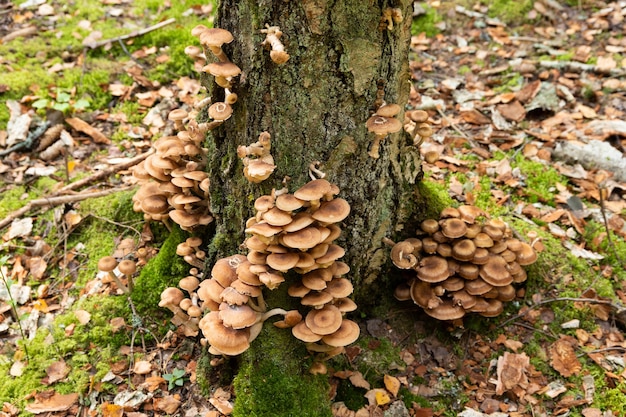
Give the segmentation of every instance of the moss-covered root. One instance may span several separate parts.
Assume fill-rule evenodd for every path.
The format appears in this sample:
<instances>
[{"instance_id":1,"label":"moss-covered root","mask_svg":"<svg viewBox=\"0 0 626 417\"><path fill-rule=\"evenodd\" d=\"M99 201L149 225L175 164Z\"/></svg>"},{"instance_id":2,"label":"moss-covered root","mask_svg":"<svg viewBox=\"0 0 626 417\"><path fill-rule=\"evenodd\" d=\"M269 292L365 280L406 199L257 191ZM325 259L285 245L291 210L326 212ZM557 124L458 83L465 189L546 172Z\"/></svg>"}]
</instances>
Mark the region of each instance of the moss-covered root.
<instances>
[{"instance_id":1,"label":"moss-covered root","mask_svg":"<svg viewBox=\"0 0 626 417\"><path fill-rule=\"evenodd\" d=\"M242 357L241 367L234 381L236 399L233 417L331 417L330 401L328 397L329 385L327 376L315 376L308 373L307 369L311 361L305 359L306 353L303 344L294 338L289 330L279 329L268 323L264 327L262 333L252 344L250 348Z\"/></svg>"}]
</instances>

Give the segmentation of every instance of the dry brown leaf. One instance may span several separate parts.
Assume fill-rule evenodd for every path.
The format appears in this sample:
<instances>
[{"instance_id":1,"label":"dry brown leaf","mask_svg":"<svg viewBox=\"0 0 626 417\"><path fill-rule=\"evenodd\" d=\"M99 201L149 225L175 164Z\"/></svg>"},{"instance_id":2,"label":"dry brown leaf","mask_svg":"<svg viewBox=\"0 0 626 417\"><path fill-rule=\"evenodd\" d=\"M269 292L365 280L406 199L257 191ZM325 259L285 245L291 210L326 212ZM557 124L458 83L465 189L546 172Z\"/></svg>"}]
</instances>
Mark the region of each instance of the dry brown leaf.
<instances>
[{"instance_id":1,"label":"dry brown leaf","mask_svg":"<svg viewBox=\"0 0 626 417\"><path fill-rule=\"evenodd\" d=\"M518 122L523 121L526 115L526 111L519 101L515 100L508 103L504 104L497 105L496 107L499 113L506 119L512 121Z\"/></svg>"},{"instance_id":2,"label":"dry brown leaf","mask_svg":"<svg viewBox=\"0 0 626 417\"><path fill-rule=\"evenodd\" d=\"M151 376L146 378L144 382L141 385L141 387L146 389L150 392L153 392L158 389L161 384L165 384L166 380L160 376Z\"/></svg>"},{"instance_id":3,"label":"dry brown leaf","mask_svg":"<svg viewBox=\"0 0 626 417\"><path fill-rule=\"evenodd\" d=\"M232 412L233 408L233 404L229 401L224 399L216 398L210 398L209 401L219 412L225 415L230 415Z\"/></svg>"},{"instance_id":4,"label":"dry brown leaf","mask_svg":"<svg viewBox=\"0 0 626 417\"><path fill-rule=\"evenodd\" d=\"M577 340L570 336L563 336L550 346L549 350L551 361L551 366L564 377L569 377L577 374L581 371L582 366L576 355L574 348L577 344Z\"/></svg>"},{"instance_id":5,"label":"dry brown leaf","mask_svg":"<svg viewBox=\"0 0 626 417\"><path fill-rule=\"evenodd\" d=\"M133 372L140 375L148 374L152 369L152 363L148 361L143 360L141 361L136 362L133 368Z\"/></svg>"},{"instance_id":6,"label":"dry brown leaf","mask_svg":"<svg viewBox=\"0 0 626 417\"><path fill-rule=\"evenodd\" d=\"M397 395L401 385L399 380L396 377L385 374L384 377L384 382L385 388L394 396L392 397L397 397Z\"/></svg>"},{"instance_id":7,"label":"dry brown leaf","mask_svg":"<svg viewBox=\"0 0 626 417\"><path fill-rule=\"evenodd\" d=\"M101 131L93 127L84 121L78 118L68 118L64 120L73 128L78 131L86 134L92 138L96 143L103 144L110 144L111 142Z\"/></svg>"},{"instance_id":8,"label":"dry brown leaf","mask_svg":"<svg viewBox=\"0 0 626 417\"><path fill-rule=\"evenodd\" d=\"M371 387L370 383L366 380L365 379L361 373L357 371L348 377L353 386L366 389L369 390Z\"/></svg>"},{"instance_id":9,"label":"dry brown leaf","mask_svg":"<svg viewBox=\"0 0 626 417\"><path fill-rule=\"evenodd\" d=\"M66 411L76 403L78 399L78 394L74 393L70 394L62 395L55 392L48 392L44 393L39 393L35 395L35 402L28 404L25 408L25 410L34 414L39 414L44 413Z\"/></svg>"},{"instance_id":10,"label":"dry brown leaf","mask_svg":"<svg viewBox=\"0 0 626 417\"><path fill-rule=\"evenodd\" d=\"M81 325L84 325L90 322L91 314L85 310L81 310L79 309L74 312L75 315Z\"/></svg>"},{"instance_id":11,"label":"dry brown leaf","mask_svg":"<svg viewBox=\"0 0 626 417\"><path fill-rule=\"evenodd\" d=\"M526 371L530 364L530 358L524 353L518 354L505 352L504 355L499 357L497 363L497 371L496 394L501 395L505 392L519 386L523 388L528 384L528 380L526 376Z\"/></svg>"},{"instance_id":12,"label":"dry brown leaf","mask_svg":"<svg viewBox=\"0 0 626 417\"><path fill-rule=\"evenodd\" d=\"M47 263L43 257L39 256L34 256L29 258L26 264L28 268L31 275L37 280L41 280L43 277L47 268Z\"/></svg>"},{"instance_id":13,"label":"dry brown leaf","mask_svg":"<svg viewBox=\"0 0 626 417\"><path fill-rule=\"evenodd\" d=\"M178 395L167 395L161 398L154 398L154 405L156 409L170 415L175 414L180 406L181 402Z\"/></svg>"},{"instance_id":14,"label":"dry brown leaf","mask_svg":"<svg viewBox=\"0 0 626 417\"><path fill-rule=\"evenodd\" d=\"M52 363L46 370L46 377L42 378L41 382L45 385L50 385L65 378L69 373L71 369L68 366L63 360Z\"/></svg>"},{"instance_id":15,"label":"dry brown leaf","mask_svg":"<svg viewBox=\"0 0 626 417\"><path fill-rule=\"evenodd\" d=\"M518 350L523 348L524 344L521 342L516 340L508 339L503 343L505 347L506 347L514 352L517 352Z\"/></svg>"},{"instance_id":16,"label":"dry brown leaf","mask_svg":"<svg viewBox=\"0 0 626 417\"><path fill-rule=\"evenodd\" d=\"M462 111L460 114L465 122L478 125L489 124L491 123L491 119L481 113L475 109L466 111Z\"/></svg>"}]
</instances>

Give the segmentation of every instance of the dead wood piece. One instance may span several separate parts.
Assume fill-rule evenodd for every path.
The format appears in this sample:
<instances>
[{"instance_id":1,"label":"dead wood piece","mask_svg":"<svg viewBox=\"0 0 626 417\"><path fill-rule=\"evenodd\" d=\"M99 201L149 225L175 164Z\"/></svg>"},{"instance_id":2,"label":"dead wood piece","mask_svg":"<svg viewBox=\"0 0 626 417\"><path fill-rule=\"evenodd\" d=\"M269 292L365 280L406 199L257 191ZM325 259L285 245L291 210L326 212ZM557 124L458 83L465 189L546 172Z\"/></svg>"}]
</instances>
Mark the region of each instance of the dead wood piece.
<instances>
[{"instance_id":1,"label":"dead wood piece","mask_svg":"<svg viewBox=\"0 0 626 417\"><path fill-rule=\"evenodd\" d=\"M91 49L94 49L114 42L118 42L124 40L140 36L175 22L175 18L171 18L154 25L140 30L134 31L128 34L96 42L86 44L85 46Z\"/></svg>"},{"instance_id":2,"label":"dead wood piece","mask_svg":"<svg viewBox=\"0 0 626 417\"><path fill-rule=\"evenodd\" d=\"M38 30L36 26L29 26L12 32L2 37L0 43L3 44L8 42L19 37L25 37L36 34Z\"/></svg>"},{"instance_id":3,"label":"dead wood piece","mask_svg":"<svg viewBox=\"0 0 626 417\"><path fill-rule=\"evenodd\" d=\"M547 68L553 68L566 71L575 72L592 72L602 74L606 74L617 77L626 75L626 71L617 68L613 69L605 69L600 67L596 65L586 64L578 62L568 61L539 61L539 66Z\"/></svg>"},{"instance_id":4,"label":"dead wood piece","mask_svg":"<svg viewBox=\"0 0 626 417\"><path fill-rule=\"evenodd\" d=\"M76 130L84 133L91 137L94 141L99 144L110 144L111 142L101 131L93 127L86 122L78 118L68 118L64 121Z\"/></svg>"}]
</instances>

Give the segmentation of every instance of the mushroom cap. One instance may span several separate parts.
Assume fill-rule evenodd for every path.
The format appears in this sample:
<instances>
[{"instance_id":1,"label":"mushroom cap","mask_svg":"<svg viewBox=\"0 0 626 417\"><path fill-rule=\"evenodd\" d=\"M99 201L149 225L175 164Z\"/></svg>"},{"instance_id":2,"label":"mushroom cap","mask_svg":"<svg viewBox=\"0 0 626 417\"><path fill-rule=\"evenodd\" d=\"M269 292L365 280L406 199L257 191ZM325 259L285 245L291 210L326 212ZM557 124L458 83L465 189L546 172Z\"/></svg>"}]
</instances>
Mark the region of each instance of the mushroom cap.
<instances>
[{"instance_id":1,"label":"mushroom cap","mask_svg":"<svg viewBox=\"0 0 626 417\"><path fill-rule=\"evenodd\" d=\"M231 327L234 329L241 329L252 326L258 320L258 313L253 310L249 305L232 305L224 302L220 304L219 311L219 318L221 319L225 327Z\"/></svg>"},{"instance_id":2,"label":"mushroom cap","mask_svg":"<svg viewBox=\"0 0 626 417\"><path fill-rule=\"evenodd\" d=\"M485 264L480 266L480 277L488 283L496 287L500 287L508 285L513 282L513 278L507 267L508 265L506 261L500 256L492 256Z\"/></svg>"},{"instance_id":3,"label":"mushroom cap","mask_svg":"<svg viewBox=\"0 0 626 417\"><path fill-rule=\"evenodd\" d=\"M448 218L441 221L441 230L444 236L451 239L459 238L464 236L467 230L466 224L461 219L455 218Z\"/></svg>"},{"instance_id":4,"label":"mushroom cap","mask_svg":"<svg viewBox=\"0 0 626 417\"><path fill-rule=\"evenodd\" d=\"M428 315L439 320L446 321L456 320L462 318L465 314L465 309L459 305L455 305L451 300L445 300L438 306L434 308L424 310Z\"/></svg>"},{"instance_id":5,"label":"mushroom cap","mask_svg":"<svg viewBox=\"0 0 626 417\"><path fill-rule=\"evenodd\" d=\"M329 232L328 236L324 239L322 243L331 243L335 240L340 236L342 231L340 227L338 225L334 224L329 224L325 226L329 231Z\"/></svg>"},{"instance_id":6,"label":"mushroom cap","mask_svg":"<svg viewBox=\"0 0 626 417\"><path fill-rule=\"evenodd\" d=\"M245 233L250 233L262 237L271 237L279 233L283 230L282 228L277 226L273 226L267 223L262 221L254 224L249 227L245 229Z\"/></svg>"},{"instance_id":7,"label":"mushroom cap","mask_svg":"<svg viewBox=\"0 0 626 417\"><path fill-rule=\"evenodd\" d=\"M320 207L312 214L313 219L317 220L324 223L336 223L340 222L346 218L350 212L350 206L348 202L341 198L335 198L335 199L321 203Z\"/></svg>"},{"instance_id":8,"label":"mushroom cap","mask_svg":"<svg viewBox=\"0 0 626 417\"><path fill-rule=\"evenodd\" d=\"M294 192L293 195L297 198L304 201L311 201L320 199L331 190L331 185L326 179L319 179L313 180L304 185Z\"/></svg>"},{"instance_id":9,"label":"mushroom cap","mask_svg":"<svg viewBox=\"0 0 626 417\"><path fill-rule=\"evenodd\" d=\"M430 284L419 280L414 280L411 284L410 293L412 300L413 298L414 303L425 309L429 309L434 308L439 305L443 301L437 296L436 296Z\"/></svg>"},{"instance_id":10,"label":"mushroom cap","mask_svg":"<svg viewBox=\"0 0 626 417\"><path fill-rule=\"evenodd\" d=\"M292 297L299 297L299 298L303 297L312 291L301 282L297 282L292 284L288 287L287 293Z\"/></svg>"},{"instance_id":11,"label":"mushroom cap","mask_svg":"<svg viewBox=\"0 0 626 417\"><path fill-rule=\"evenodd\" d=\"M252 270L256 266L260 266L265 268L258 273L266 272L268 268L266 265L257 265L251 264L246 258L246 261L241 263L236 270L237 276L239 280L246 284L254 286L258 286L262 285L258 275L259 274Z\"/></svg>"},{"instance_id":12,"label":"mushroom cap","mask_svg":"<svg viewBox=\"0 0 626 417\"><path fill-rule=\"evenodd\" d=\"M266 257L266 261L269 266L274 269L278 271L285 272L294 267L300 259L297 253L289 252L286 253L272 253Z\"/></svg>"},{"instance_id":13,"label":"mushroom cap","mask_svg":"<svg viewBox=\"0 0 626 417\"><path fill-rule=\"evenodd\" d=\"M267 263L267 253L258 251L250 250L252 251L249 251L246 257L248 261L252 264L257 265L266 265Z\"/></svg>"},{"instance_id":14,"label":"mushroom cap","mask_svg":"<svg viewBox=\"0 0 626 417\"><path fill-rule=\"evenodd\" d=\"M334 277L340 277L350 272L350 267L344 262L340 261L336 261L328 268L331 269L331 270Z\"/></svg>"},{"instance_id":15,"label":"mushroom cap","mask_svg":"<svg viewBox=\"0 0 626 417\"><path fill-rule=\"evenodd\" d=\"M469 261L473 259L476 252L476 247L473 241L469 239L463 239L454 243L452 247L452 257L460 261Z\"/></svg>"},{"instance_id":16,"label":"mushroom cap","mask_svg":"<svg viewBox=\"0 0 626 417\"><path fill-rule=\"evenodd\" d=\"M234 39L232 33L225 29L217 28L207 28L204 30L200 31L199 39L202 44L206 46L212 46L221 47L225 43L231 43Z\"/></svg>"},{"instance_id":17,"label":"mushroom cap","mask_svg":"<svg viewBox=\"0 0 626 417\"><path fill-rule=\"evenodd\" d=\"M501 287L497 287L498 293L497 299L504 302L510 301L514 300L516 296L516 292L515 287L512 286L514 285L509 285Z\"/></svg>"},{"instance_id":18,"label":"mushroom cap","mask_svg":"<svg viewBox=\"0 0 626 417\"><path fill-rule=\"evenodd\" d=\"M330 346L341 347L346 346L356 341L360 334L360 329L357 323L347 319L343 319L341 324L339 328L333 333L322 337L323 342Z\"/></svg>"},{"instance_id":19,"label":"mushroom cap","mask_svg":"<svg viewBox=\"0 0 626 417\"><path fill-rule=\"evenodd\" d=\"M197 214L191 214L183 210L173 210L169 212L170 219L179 225L184 228L191 228L200 225L200 216Z\"/></svg>"},{"instance_id":20,"label":"mushroom cap","mask_svg":"<svg viewBox=\"0 0 626 417\"><path fill-rule=\"evenodd\" d=\"M453 293L452 296L453 301L455 304L460 306L467 310L473 307L477 302L477 297L470 294L464 290L460 290Z\"/></svg>"},{"instance_id":21,"label":"mushroom cap","mask_svg":"<svg viewBox=\"0 0 626 417\"><path fill-rule=\"evenodd\" d=\"M433 219L427 219L423 221L422 222L420 226L423 231L431 235L437 231L439 230L439 223L437 220Z\"/></svg>"},{"instance_id":22,"label":"mushroom cap","mask_svg":"<svg viewBox=\"0 0 626 417\"><path fill-rule=\"evenodd\" d=\"M268 210L262 214L262 219L271 225L276 226L284 226L288 224L292 221L292 217L290 213L282 210L277 207L273 207Z\"/></svg>"},{"instance_id":23,"label":"mushroom cap","mask_svg":"<svg viewBox=\"0 0 626 417\"><path fill-rule=\"evenodd\" d=\"M184 53L187 55L193 59L193 58L197 58L203 52L201 48L195 45L190 45L186 47L185 46Z\"/></svg>"},{"instance_id":24,"label":"mushroom cap","mask_svg":"<svg viewBox=\"0 0 626 417\"><path fill-rule=\"evenodd\" d=\"M427 112L424 110L419 109L421 110L414 110L408 113L409 114L409 118L414 122L419 123L423 123L427 121L429 116Z\"/></svg>"},{"instance_id":25,"label":"mushroom cap","mask_svg":"<svg viewBox=\"0 0 626 417\"><path fill-rule=\"evenodd\" d=\"M321 269L316 269L312 271L308 272L302 276L302 284L311 290L315 290L320 291L326 288L330 280L332 280L332 273L326 268Z\"/></svg>"},{"instance_id":26,"label":"mushroom cap","mask_svg":"<svg viewBox=\"0 0 626 417\"><path fill-rule=\"evenodd\" d=\"M172 121L181 121L185 119L188 115L187 111L181 108L179 108L171 111L168 115L168 119Z\"/></svg>"},{"instance_id":27,"label":"mushroom cap","mask_svg":"<svg viewBox=\"0 0 626 417\"><path fill-rule=\"evenodd\" d=\"M392 249L390 255L391 259L395 266L401 269L409 269L416 265L418 261L415 255L413 255L413 251L415 250L414 246L410 243L406 241L402 241L395 244Z\"/></svg>"},{"instance_id":28,"label":"mushroom cap","mask_svg":"<svg viewBox=\"0 0 626 417\"><path fill-rule=\"evenodd\" d=\"M437 250L438 244L433 238L429 236L422 239L422 249L425 253L430 254L435 254Z\"/></svg>"},{"instance_id":29,"label":"mushroom cap","mask_svg":"<svg viewBox=\"0 0 626 417\"><path fill-rule=\"evenodd\" d=\"M450 244L446 243L439 243L436 249L436 253L445 258L449 258L452 257L452 247Z\"/></svg>"},{"instance_id":30,"label":"mushroom cap","mask_svg":"<svg viewBox=\"0 0 626 417\"><path fill-rule=\"evenodd\" d=\"M354 311L358 308L355 302L351 299L347 297L342 297L344 298L340 298L333 300L332 304L334 305L343 313Z\"/></svg>"},{"instance_id":31,"label":"mushroom cap","mask_svg":"<svg viewBox=\"0 0 626 417\"><path fill-rule=\"evenodd\" d=\"M457 273L463 278L470 280L476 280L479 276L479 268L476 264L470 263L465 262L460 264Z\"/></svg>"},{"instance_id":32,"label":"mushroom cap","mask_svg":"<svg viewBox=\"0 0 626 417\"><path fill-rule=\"evenodd\" d=\"M135 262L131 260L126 259L121 261L118 265L118 270L123 274L127 276L134 274L136 271L136 264Z\"/></svg>"},{"instance_id":33,"label":"mushroom cap","mask_svg":"<svg viewBox=\"0 0 626 417\"><path fill-rule=\"evenodd\" d=\"M479 248L488 248L492 247L494 243L492 238L484 232L479 232L473 239L476 247Z\"/></svg>"},{"instance_id":34,"label":"mushroom cap","mask_svg":"<svg viewBox=\"0 0 626 417\"><path fill-rule=\"evenodd\" d=\"M289 233L298 231L310 225L315 221L312 217L310 213L306 212L300 212L295 214L292 218L292 222L282 228L284 231Z\"/></svg>"},{"instance_id":35,"label":"mushroom cap","mask_svg":"<svg viewBox=\"0 0 626 417\"><path fill-rule=\"evenodd\" d=\"M259 275L259 279L265 286L271 290L276 289L281 283L285 281L285 279L281 273L277 272L264 272Z\"/></svg>"},{"instance_id":36,"label":"mushroom cap","mask_svg":"<svg viewBox=\"0 0 626 417\"><path fill-rule=\"evenodd\" d=\"M468 224L467 229L465 236L467 238L473 239L474 238L480 233L481 233L482 226L478 223L474 223L472 224Z\"/></svg>"},{"instance_id":37,"label":"mushroom cap","mask_svg":"<svg viewBox=\"0 0 626 417\"><path fill-rule=\"evenodd\" d=\"M327 251L323 256L316 258L316 263L319 265L324 265L332 262L344 256L345 255L345 251L342 247L335 244L330 244Z\"/></svg>"},{"instance_id":38,"label":"mushroom cap","mask_svg":"<svg viewBox=\"0 0 626 417\"><path fill-rule=\"evenodd\" d=\"M275 203L278 208L282 210L287 212L299 209L303 207L303 201L294 196L293 194L286 193L278 196Z\"/></svg>"},{"instance_id":39,"label":"mushroom cap","mask_svg":"<svg viewBox=\"0 0 626 417\"><path fill-rule=\"evenodd\" d=\"M240 293L246 295L253 297L258 297L263 293L260 287L247 284L237 278L231 285L234 288Z\"/></svg>"},{"instance_id":40,"label":"mushroom cap","mask_svg":"<svg viewBox=\"0 0 626 417\"><path fill-rule=\"evenodd\" d=\"M396 286L395 290L394 291L394 297L399 301L407 301L411 299L411 288L407 283L403 282Z\"/></svg>"},{"instance_id":41,"label":"mushroom cap","mask_svg":"<svg viewBox=\"0 0 626 417\"><path fill-rule=\"evenodd\" d=\"M270 53L270 57L273 62L279 65L286 63L289 59L290 57L288 53L283 50L284 51L278 50L271 50Z\"/></svg>"},{"instance_id":42,"label":"mushroom cap","mask_svg":"<svg viewBox=\"0 0 626 417\"><path fill-rule=\"evenodd\" d=\"M254 207L257 212L265 212L274 207L275 199L273 195L264 195L260 197L259 197L255 200Z\"/></svg>"},{"instance_id":43,"label":"mushroom cap","mask_svg":"<svg viewBox=\"0 0 626 417\"><path fill-rule=\"evenodd\" d=\"M375 115L366 120L366 126L369 131L377 135L381 136L385 136L388 134L397 132L402 129L402 122L396 118L390 117L386 117Z\"/></svg>"},{"instance_id":44,"label":"mushroom cap","mask_svg":"<svg viewBox=\"0 0 626 417\"><path fill-rule=\"evenodd\" d=\"M344 298L349 296L353 291L353 285L348 279L344 278L334 278L327 284L326 291L328 292L335 298Z\"/></svg>"},{"instance_id":45,"label":"mushroom cap","mask_svg":"<svg viewBox=\"0 0 626 417\"><path fill-rule=\"evenodd\" d=\"M158 195L154 195L148 196L141 201L141 208L144 213L155 214L160 214L166 212L170 207L165 196L156 194Z\"/></svg>"},{"instance_id":46,"label":"mushroom cap","mask_svg":"<svg viewBox=\"0 0 626 417\"><path fill-rule=\"evenodd\" d=\"M376 110L376 115L384 117L394 117L400 112L401 108L398 104L392 103L388 103L378 108L377 112Z\"/></svg>"},{"instance_id":47,"label":"mushroom cap","mask_svg":"<svg viewBox=\"0 0 626 417\"><path fill-rule=\"evenodd\" d=\"M233 111L232 107L228 103L222 102L216 102L209 107L208 112L209 117L215 120L225 121L232 115Z\"/></svg>"},{"instance_id":48,"label":"mushroom cap","mask_svg":"<svg viewBox=\"0 0 626 417\"><path fill-rule=\"evenodd\" d=\"M517 256L516 261L518 264L523 266L531 264L535 262L537 258L537 254L533 248L528 244L524 242L521 242L521 249L515 252Z\"/></svg>"},{"instance_id":49,"label":"mushroom cap","mask_svg":"<svg viewBox=\"0 0 626 417\"><path fill-rule=\"evenodd\" d=\"M491 255L489 251L485 248L476 248L476 250L472 259L472 263L479 265L485 264L487 262Z\"/></svg>"},{"instance_id":50,"label":"mushroom cap","mask_svg":"<svg viewBox=\"0 0 626 417\"><path fill-rule=\"evenodd\" d=\"M446 207L441 211L440 215L440 219L451 218L459 218L460 214L459 210L453 207Z\"/></svg>"},{"instance_id":51,"label":"mushroom cap","mask_svg":"<svg viewBox=\"0 0 626 417\"><path fill-rule=\"evenodd\" d=\"M305 306L310 306L316 308L321 307L333 301L333 296L326 291L311 291L303 296L301 300L301 304Z\"/></svg>"},{"instance_id":52,"label":"mushroom cap","mask_svg":"<svg viewBox=\"0 0 626 417\"><path fill-rule=\"evenodd\" d=\"M100 271L107 272L111 272L117 267L118 263L116 259L112 256L106 256L101 258L98 262L98 268Z\"/></svg>"},{"instance_id":53,"label":"mushroom cap","mask_svg":"<svg viewBox=\"0 0 626 417\"><path fill-rule=\"evenodd\" d=\"M436 283L445 280L449 275L449 271L447 261L443 258L439 256L429 256L424 258L420 261L420 265L417 270L417 274L420 280L430 283Z\"/></svg>"},{"instance_id":54,"label":"mushroom cap","mask_svg":"<svg viewBox=\"0 0 626 417\"><path fill-rule=\"evenodd\" d=\"M482 310L479 314L485 317L495 317L502 313L503 311L503 304L500 300L496 299L489 299L491 300L487 300L488 304L487 308L483 311Z\"/></svg>"},{"instance_id":55,"label":"mushroom cap","mask_svg":"<svg viewBox=\"0 0 626 417\"><path fill-rule=\"evenodd\" d=\"M322 336L315 333L311 331L306 324L304 320L299 322L299 323L292 327L292 332L293 336L300 340L304 341L306 343L313 343L318 341L322 339Z\"/></svg>"},{"instance_id":56,"label":"mushroom cap","mask_svg":"<svg viewBox=\"0 0 626 417\"><path fill-rule=\"evenodd\" d=\"M316 265L315 260L315 258L310 254L306 252L301 252L297 255L299 255L299 260L295 267L296 268L305 269L310 268Z\"/></svg>"},{"instance_id":57,"label":"mushroom cap","mask_svg":"<svg viewBox=\"0 0 626 417\"><path fill-rule=\"evenodd\" d=\"M321 231L316 227L309 226L294 232L282 234L280 238L281 243L287 247L291 248L304 250L313 248L319 244L321 240Z\"/></svg>"},{"instance_id":58,"label":"mushroom cap","mask_svg":"<svg viewBox=\"0 0 626 417\"><path fill-rule=\"evenodd\" d=\"M254 235L245 240L244 243L247 248L251 250L261 251L265 251L267 249L268 245L268 244L262 241L258 236Z\"/></svg>"},{"instance_id":59,"label":"mushroom cap","mask_svg":"<svg viewBox=\"0 0 626 417\"><path fill-rule=\"evenodd\" d=\"M491 290L493 286L489 284L482 279L478 278L470 281L467 281L465 285L465 290L471 295L481 295L485 294Z\"/></svg>"},{"instance_id":60,"label":"mushroom cap","mask_svg":"<svg viewBox=\"0 0 626 417\"><path fill-rule=\"evenodd\" d=\"M332 305L326 305L319 309L310 310L304 321L309 329L314 333L320 335L328 335L334 333L340 328L342 321L342 317L341 313L337 307Z\"/></svg>"},{"instance_id":61,"label":"mushroom cap","mask_svg":"<svg viewBox=\"0 0 626 417\"><path fill-rule=\"evenodd\" d=\"M503 230L490 224L487 224L482 227L482 232L487 234L488 236L492 238L493 241L500 241L504 237L504 233Z\"/></svg>"},{"instance_id":62,"label":"mushroom cap","mask_svg":"<svg viewBox=\"0 0 626 417\"><path fill-rule=\"evenodd\" d=\"M161 294L161 299L159 303L159 307L164 307L168 305L174 305L178 306L179 304L185 297L183 293L179 288L173 287L167 287Z\"/></svg>"},{"instance_id":63,"label":"mushroom cap","mask_svg":"<svg viewBox=\"0 0 626 417\"><path fill-rule=\"evenodd\" d=\"M197 290L198 297L205 302L210 300L218 304L222 302L221 294L225 288L216 280L211 278L212 279L206 279L201 282Z\"/></svg>"},{"instance_id":64,"label":"mushroom cap","mask_svg":"<svg viewBox=\"0 0 626 417\"><path fill-rule=\"evenodd\" d=\"M449 292L453 292L458 291L464 288L465 284L465 280L461 278L454 276L448 278L441 283L441 285L445 290Z\"/></svg>"},{"instance_id":65,"label":"mushroom cap","mask_svg":"<svg viewBox=\"0 0 626 417\"><path fill-rule=\"evenodd\" d=\"M226 287L220 294L219 299L220 297L220 306L222 302L226 303L230 305L243 305L247 303L249 299L249 296L240 293L232 287Z\"/></svg>"},{"instance_id":66,"label":"mushroom cap","mask_svg":"<svg viewBox=\"0 0 626 417\"><path fill-rule=\"evenodd\" d=\"M229 259L231 257L223 258L219 259L213 266L211 270L211 277L217 281L225 288L231 285L234 280L238 279L237 268L243 260L239 258L242 255L234 255L238 257ZM232 259L235 262L231 262Z\"/></svg>"},{"instance_id":67,"label":"mushroom cap","mask_svg":"<svg viewBox=\"0 0 626 417\"><path fill-rule=\"evenodd\" d=\"M218 311L212 311L204 316L198 324L209 344L223 354L232 356L241 354L248 349L249 345L250 332L249 328L239 329L229 328L223 325L220 319Z\"/></svg>"},{"instance_id":68,"label":"mushroom cap","mask_svg":"<svg viewBox=\"0 0 626 417\"><path fill-rule=\"evenodd\" d=\"M207 72L214 76L219 77L226 77L224 78L235 77L241 73L241 69L235 64L231 62L213 62L203 67L201 71Z\"/></svg>"}]
</instances>

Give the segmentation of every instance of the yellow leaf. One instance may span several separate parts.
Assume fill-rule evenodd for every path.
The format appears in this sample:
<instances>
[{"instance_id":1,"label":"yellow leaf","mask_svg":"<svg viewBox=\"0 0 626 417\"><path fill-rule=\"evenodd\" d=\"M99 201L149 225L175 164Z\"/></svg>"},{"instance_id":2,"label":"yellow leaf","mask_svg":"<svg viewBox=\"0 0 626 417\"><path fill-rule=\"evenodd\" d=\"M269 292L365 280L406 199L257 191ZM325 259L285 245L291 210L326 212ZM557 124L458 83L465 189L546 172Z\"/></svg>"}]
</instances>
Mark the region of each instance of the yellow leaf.
<instances>
[{"instance_id":1,"label":"yellow leaf","mask_svg":"<svg viewBox=\"0 0 626 417\"><path fill-rule=\"evenodd\" d=\"M72 173L74 169L76 166L76 161L72 160L71 160L67 162L67 169L69 173Z\"/></svg>"},{"instance_id":2,"label":"yellow leaf","mask_svg":"<svg viewBox=\"0 0 626 417\"><path fill-rule=\"evenodd\" d=\"M384 384L387 390L395 397L397 397L398 392L400 388L400 381L395 377L385 374L384 377Z\"/></svg>"},{"instance_id":3,"label":"yellow leaf","mask_svg":"<svg viewBox=\"0 0 626 417\"><path fill-rule=\"evenodd\" d=\"M48 306L45 300L41 299L37 300L33 303L33 308L41 312L46 313L48 312Z\"/></svg>"},{"instance_id":4,"label":"yellow leaf","mask_svg":"<svg viewBox=\"0 0 626 417\"><path fill-rule=\"evenodd\" d=\"M384 391L380 390L376 392L375 396L376 404L379 405L383 405L387 404L391 402L391 398Z\"/></svg>"}]
</instances>

